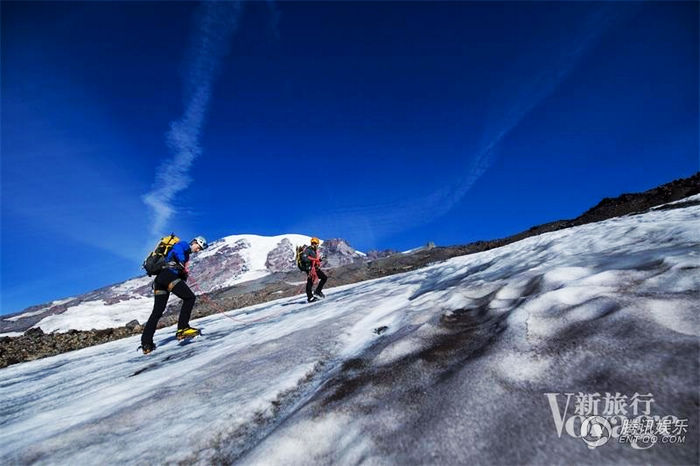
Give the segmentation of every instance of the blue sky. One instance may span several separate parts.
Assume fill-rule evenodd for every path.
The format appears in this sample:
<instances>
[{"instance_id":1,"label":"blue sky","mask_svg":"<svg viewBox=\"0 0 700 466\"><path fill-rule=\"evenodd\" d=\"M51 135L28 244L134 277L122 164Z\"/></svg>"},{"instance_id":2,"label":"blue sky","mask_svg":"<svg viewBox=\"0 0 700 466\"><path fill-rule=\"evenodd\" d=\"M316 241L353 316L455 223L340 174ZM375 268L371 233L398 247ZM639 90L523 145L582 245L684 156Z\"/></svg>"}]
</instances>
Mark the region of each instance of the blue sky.
<instances>
[{"instance_id":1,"label":"blue sky","mask_svg":"<svg viewBox=\"0 0 700 466\"><path fill-rule=\"evenodd\" d=\"M408 249L430 241L447 246L505 236L544 222L577 216L604 197L648 189L699 170L698 139L698 3L500 2L272 2L204 4L181 2L2 2L2 142L2 221L1 255L2 313L96 289L140 274L140 264L156 236L174 231L185 237L201 234L212 240L231 234L253 233L266 235L293 233L345 238L357 249Z\"/></svg>"}]
</instances>

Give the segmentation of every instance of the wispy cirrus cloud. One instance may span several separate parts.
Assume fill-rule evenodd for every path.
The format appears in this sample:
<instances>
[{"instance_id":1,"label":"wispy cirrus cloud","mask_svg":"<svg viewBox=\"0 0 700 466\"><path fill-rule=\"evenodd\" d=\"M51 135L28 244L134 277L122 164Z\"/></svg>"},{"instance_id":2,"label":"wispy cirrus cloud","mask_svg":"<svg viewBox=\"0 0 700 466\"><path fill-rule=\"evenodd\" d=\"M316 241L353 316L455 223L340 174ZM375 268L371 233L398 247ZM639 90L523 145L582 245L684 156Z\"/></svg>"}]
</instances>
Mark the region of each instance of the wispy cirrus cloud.
<instances>
[{"instance_id":1,"label":"wispy cirrus cloud","mask_svg":"<svg viewBox=\"0 0 700 466\"><path fill-rule=\"evenodd\" d=\"M495 102L483 134L482 141L479 148L472 158L465 175L456 183L435 193L433 202L441 206L435 210L435 216L442 215L452 209L490 167L497 157L499 145L533 110L554 93L580 62L583 56L597 44L601 37L618 19L619 12L605 5L596 9L580 23L580 30L572 32L571 37L559 39L562 41L551 55L546 66L517 83L509 84L515 92L504 89L498 91L511 100L504 102ZM520 76L527 76L526 72L519 70L516 74ZM532 57L523 57L522 62L526 62Z\"/></svg>"},{"instance_id":2,"label":"wispy cirrus cloud","mask_svg":"<svg viewBox=\"0 0 700 466\"><path fill-rule=\"evenodd\" d=\"M333 226L341 224L361 225L358 235L366 240L389 236L413 227L424 225L446 214L462 201L472 187L489 169L497 158L501 144L520 123L531 114L534 109L552 95L581 62L583 58L599 41L602 35L620 19L621 11L613 6L603 5L596 8L574 28L568 32L569 37L558 37L556 44L534 44L536 48L524 54L517 63L511 64L511 75L519 77L516 82L504 82L494 89L489 114L485 117L481 140L462 168L463 175L439 188L417 197L379 204L359 206L339 210L331 215L327 228L333 230ZM459 172L460 167L451 167L447 173Z\"/></svg>"},{"instance_id":3,"label":"wispy cirrus cloud","mask_svg":"<svg viewBox=\"0 0 700 466\"><path fill-rule=\"evenodd\" d=\"M242 9L242 2L218 2L213 1L203 3L198 13L197 28L187 55L187 72L184 85L185 91L185 106L183 115L178 119L170 123L170 129L166 135L166 143L173 156L163 161L158 169L152 190L142 197L143 202L151 209L153 215L151 234L158 235L163 233L169 220L175 212L174 201L178 193L187 188L191 182L190 171L193 161L201 155L200 138L201 132L212 95L212 87L218 73L223 58L228 52L232 36L237 27Z\"/></svg>"}]
</instances>

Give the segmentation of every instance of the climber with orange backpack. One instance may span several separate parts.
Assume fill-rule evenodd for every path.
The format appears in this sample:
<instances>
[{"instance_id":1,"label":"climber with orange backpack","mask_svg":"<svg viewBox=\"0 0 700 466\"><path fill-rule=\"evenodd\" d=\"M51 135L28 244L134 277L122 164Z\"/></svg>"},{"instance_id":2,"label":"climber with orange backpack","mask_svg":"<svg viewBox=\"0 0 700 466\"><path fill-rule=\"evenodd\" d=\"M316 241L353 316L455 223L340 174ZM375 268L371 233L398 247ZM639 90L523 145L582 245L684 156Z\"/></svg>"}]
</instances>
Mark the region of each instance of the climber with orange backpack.
<instances>
[{"instance_id":1,"label":"climber with orange backpack","mask_svg":"<svg viewBox=\"0 0 700 466\"><path fill-rule=\"evenodd\" d=\"M185 282L188 276L187 264L192 253L196 253L209 247L206 240L203 236L196 236L191 242L181 241L172 233L169 237L163 237L157 247L145 260L143 266L149 276L155 275L156 277L153 283L154 297L154 305L153 310L144 328L141 340L141 348L144 354L149 354L156 348L153 339L157 324L165 309L171 292L182 299L182 306L180 311L176 336L178 340L194 337L200 333L198 329L190 327L189 321L196 297Z\"/></svg>"}]
</instances>

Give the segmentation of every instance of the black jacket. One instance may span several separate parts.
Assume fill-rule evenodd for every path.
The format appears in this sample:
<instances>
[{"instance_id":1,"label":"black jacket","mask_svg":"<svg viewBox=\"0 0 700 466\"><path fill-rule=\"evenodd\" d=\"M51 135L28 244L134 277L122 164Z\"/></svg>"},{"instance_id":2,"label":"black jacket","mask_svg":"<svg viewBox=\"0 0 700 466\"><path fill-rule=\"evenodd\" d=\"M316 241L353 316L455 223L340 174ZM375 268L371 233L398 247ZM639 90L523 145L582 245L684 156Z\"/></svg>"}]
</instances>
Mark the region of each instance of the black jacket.
<instances>
[{"instance_id":1,"label":"black jacket","mask_svg":"<svg viewBox=\"0 0 700 466\"><path fill-rule=\"evenodd\" d=\"M312 246L308 246L302 253L302 261L308 271L311 268L312 260L320 260L320 253L317 248L313 248Z\"/></svg>"}]
</instances>

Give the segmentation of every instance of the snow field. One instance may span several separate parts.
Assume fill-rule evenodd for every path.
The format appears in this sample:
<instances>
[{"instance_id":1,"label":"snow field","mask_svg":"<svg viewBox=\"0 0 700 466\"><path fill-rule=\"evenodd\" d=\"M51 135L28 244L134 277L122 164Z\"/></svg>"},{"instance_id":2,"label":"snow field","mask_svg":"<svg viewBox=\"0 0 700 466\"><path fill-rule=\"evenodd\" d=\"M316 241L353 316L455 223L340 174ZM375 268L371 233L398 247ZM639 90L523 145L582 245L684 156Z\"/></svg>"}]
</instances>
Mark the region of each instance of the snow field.
<instances>
[{"instance_id":1,"label":"snow field","mask_svg":"<svg viewBox=\"0 0 700 466\"><path fill-rule=\"evenodd\" d=\"M575 461L578 444L561 440L541 448L554 434L542 392L585 388L602 370L636 388L640 380L653 380L649 386L667 406L685 406L698 372L697 364L680 371L666 355L624 353L644 344L698 344L700 208L696 206L626 217L542 235L490 251L452 259L411 272L327 290L328 299L308 306L303 296L286 298L228 313L235 321L217 314L193 322L205 334L186 345L173 340L174 327L156 332L157 351L147 357L136 352L137 336L0 370L0 462L7 464L142 464L186 462L201 464L239 459L243 464L397 463L516 462L551 463L557 458ZM632 450L600 449L585 458L602 462L661 461L662 456L635 456ZM472 332L464 344L480 352L478 358L451 360L463 350L458 346L436 351L435 344L456 334L455 329ZM533 426L516 430L508 444L497 443L499 422L515 411ZM570 346L568 340L586 335L586 346ZM364 379L367 370L383 377ZM384 326L387 330L379 335L373 329ZM650 378L663 369L667 376ZM517 427L520 418L507 419ZM437 377L448 368L449 377ZM394 374L396 381L381 378Z\"/></svg>"}]
</instances>

